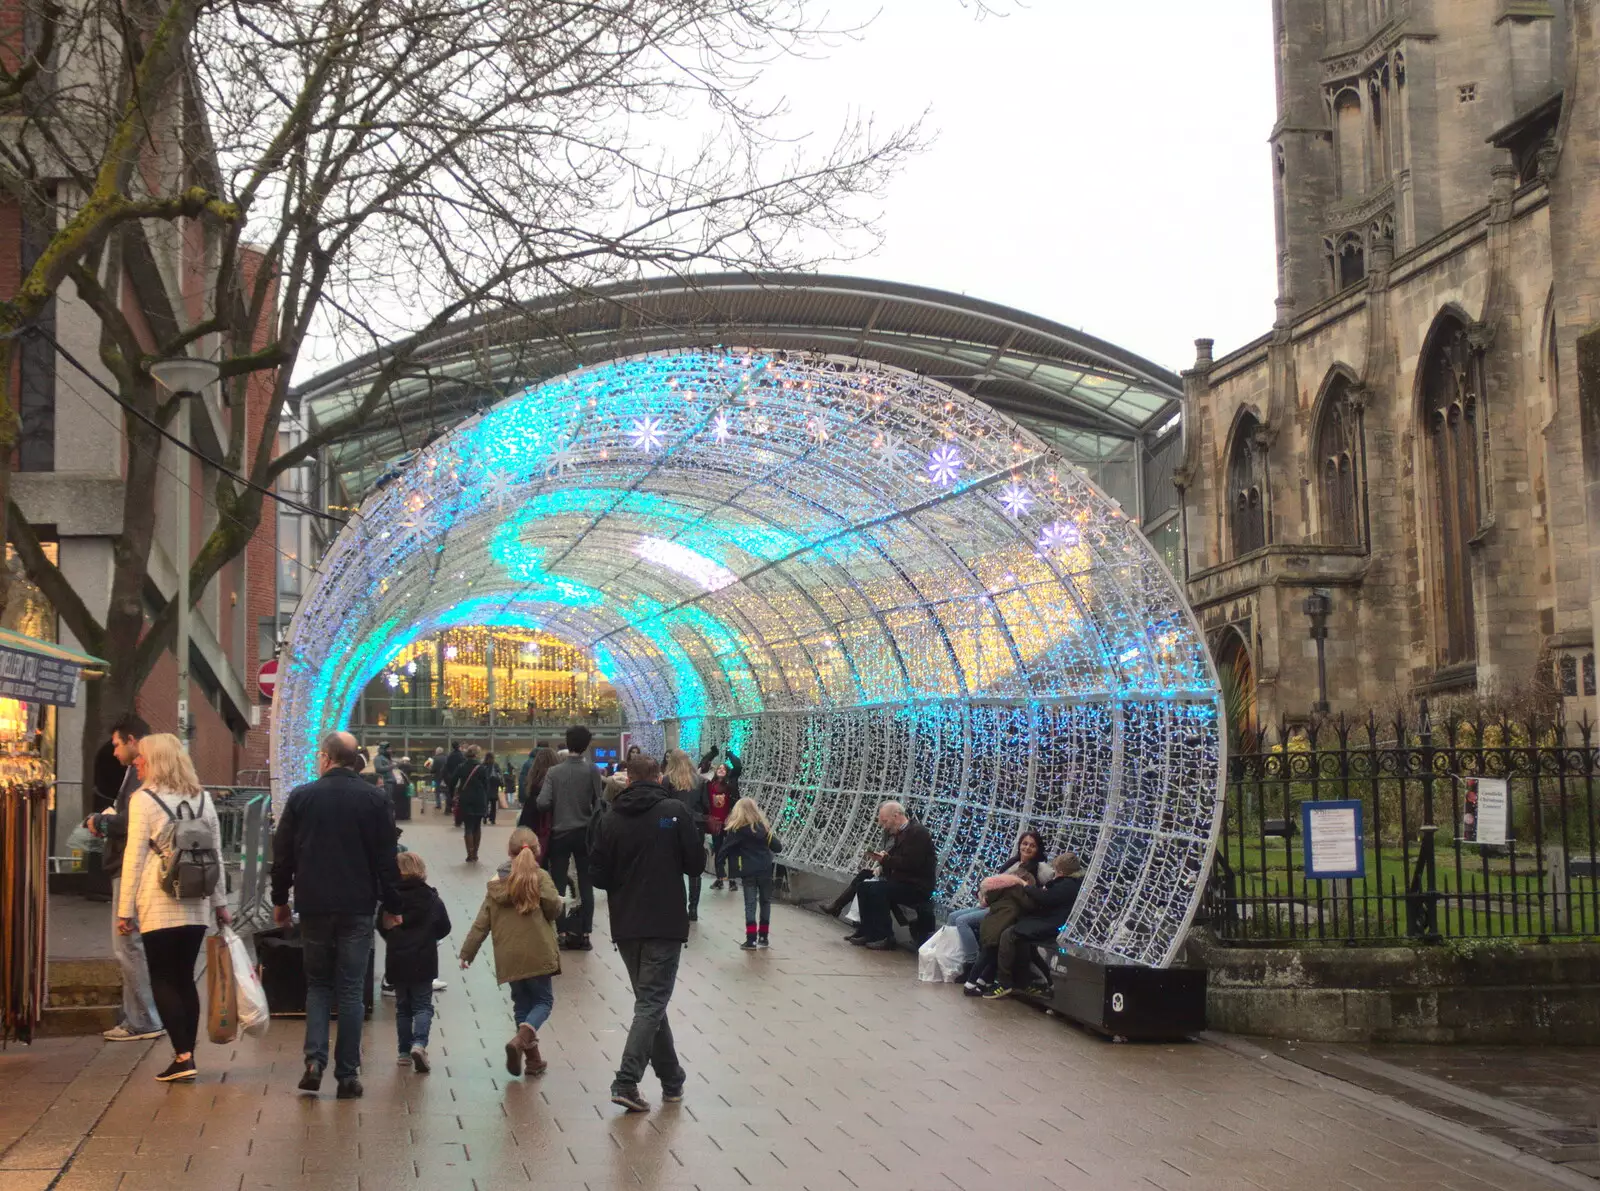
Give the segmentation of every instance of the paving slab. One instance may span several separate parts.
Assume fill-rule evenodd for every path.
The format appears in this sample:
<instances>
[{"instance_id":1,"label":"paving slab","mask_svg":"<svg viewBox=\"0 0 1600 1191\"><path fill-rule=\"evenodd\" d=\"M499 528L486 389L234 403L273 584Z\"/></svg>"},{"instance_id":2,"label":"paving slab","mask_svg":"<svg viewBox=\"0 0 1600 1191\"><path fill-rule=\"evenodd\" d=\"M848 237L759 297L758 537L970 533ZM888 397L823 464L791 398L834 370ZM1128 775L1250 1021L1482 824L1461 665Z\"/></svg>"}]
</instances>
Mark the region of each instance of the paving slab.
<instances>
[{"instance_id":1,"label":"paving slab","mask_svg":"<svg viewBox=\"0 0 1600 1191\"><path fill-rule=\"evenodd\" d=\"M549 1185L607 1191L621 1188L936 1191L1014 1184L1038 1188L1407 1188L1541 1188L1555 1185L1540 1166L1513 1163L1221 1048L1202 1044L1113 1045L1020 1004L966 999L955 986L918 984L910 956L849 948L836 922L787 906L775 907L771 951L742 953L742 895L706 890L671 1012L689 1082L687 1102L631 1117L606 1100L632 1003L600 910L593 953L567 953L543 1047L551 1069L540 1079L511 1078L498 1062L512 1027L508 996L494 984L489 950L467 974L445 967L427 1077L396 1064L392 999L382 998L365 1030L364 1100L337 1102L330 1077L320 1097L297 1095L303 1023L279 1018L264 1037L197 1049L201 1078L195 1085L159 1085L153 1078L169 1058L160 1045L133 1052L94 1040L59 1040L78 1048L79 1072L59 1082L65 1127L3 1113L0 1190L54 1186L62 1191L373 1189L479 1190ZM460 945L510 828L485 828L482 865L465 864L459 833L429 814L409 823L405 842L424 857L456 924L445 954ZM95 1061L112 1064L102 1079L82 1077ZM99 1108L82 1091L103 1088Z\"/></svg>"}]
</instances>

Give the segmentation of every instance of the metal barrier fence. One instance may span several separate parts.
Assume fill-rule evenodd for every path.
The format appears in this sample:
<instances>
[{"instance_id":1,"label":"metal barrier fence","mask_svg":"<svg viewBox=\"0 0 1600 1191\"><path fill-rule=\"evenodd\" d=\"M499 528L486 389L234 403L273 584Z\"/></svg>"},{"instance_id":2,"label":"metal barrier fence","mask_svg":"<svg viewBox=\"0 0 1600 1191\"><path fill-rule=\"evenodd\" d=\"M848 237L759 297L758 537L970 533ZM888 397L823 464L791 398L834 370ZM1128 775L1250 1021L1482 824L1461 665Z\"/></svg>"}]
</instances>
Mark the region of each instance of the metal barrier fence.
<instances>
[{"instance_id":1,"label":"metal barrier fence","mask_svg":"<svg viewBox=\"0 0 1600 1191\"><path fill-rule=\"evenodd\" d=\"M263 787L207 787L214 800L219 818L222 856L226 869L237 874L232 884L238 895L236 918L242 929L257 929L271 924L270 881L272 811L270 790Z\"/></svg>"},{"instance_id":2,"label":"metal barrier fence","mask_svg":"<svg viewBox=\"0 0 1600 1191\"><path fill-rule=\"evenodd\" d=\"M1449 718L1435 726L1425 704L1416 718L1321 721L1301 730L1279 732L1230 757L1225 817L1202 913L1221 942L1238 944L1352 943L1453 938L1531 938L1600 935L1600 837L1597 833L1595 788L1600 762L1590 723ZM1301 810L1304 803L1329 801L1357 802L1362 813L1364 877L1334 880L1307 876ZM1484 822L1475 778L1504 779L1506 799L1505 843L1473 842Z\"/></svg>"}]
</instances>

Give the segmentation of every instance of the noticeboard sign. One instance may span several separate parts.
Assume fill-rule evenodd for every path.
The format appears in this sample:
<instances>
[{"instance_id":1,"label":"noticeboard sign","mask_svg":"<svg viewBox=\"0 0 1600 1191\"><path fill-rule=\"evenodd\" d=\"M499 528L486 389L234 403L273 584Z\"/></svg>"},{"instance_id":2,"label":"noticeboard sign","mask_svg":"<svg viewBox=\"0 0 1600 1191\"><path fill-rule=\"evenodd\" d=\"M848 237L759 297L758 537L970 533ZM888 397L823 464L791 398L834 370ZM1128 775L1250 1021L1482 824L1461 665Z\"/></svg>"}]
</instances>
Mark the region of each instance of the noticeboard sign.
<instances>
[{"instance_id":1,"label":"noticeboard sign","mask_svg":"<svg viewBox=\"0 0 1600 1191\"><path fill-rule=\"evenodd\" d=\"M75 706L80 667L77 663L0 645L0 696L25 702L49 704L68 707Z\"/></svg>"},{"instance_id":2,"label":"noticeboard sign","mask_svg":"<svg viewBox=\"0 0 1600 1191\"><path fill-rule=\"evenodd\" d=\"M1365 877L1363 804L1356 800L1306 802L1301 805L1304 872L1308 879L1355 879Z\"/></svg>"},{"instance_id":3,"label":"noticeboard sign","mask_svg":"<svg viewBox=\"0 0 1600 1191\"><path fill-rule=\"evenodd\" d=\"M1465 792L1463 805L1461 838L1463 842L1487 846L1502 846L1508 843L1509 797L1509 782L1505 779L1473 777L1465 779Z\"/></svg>"}]
</instances>

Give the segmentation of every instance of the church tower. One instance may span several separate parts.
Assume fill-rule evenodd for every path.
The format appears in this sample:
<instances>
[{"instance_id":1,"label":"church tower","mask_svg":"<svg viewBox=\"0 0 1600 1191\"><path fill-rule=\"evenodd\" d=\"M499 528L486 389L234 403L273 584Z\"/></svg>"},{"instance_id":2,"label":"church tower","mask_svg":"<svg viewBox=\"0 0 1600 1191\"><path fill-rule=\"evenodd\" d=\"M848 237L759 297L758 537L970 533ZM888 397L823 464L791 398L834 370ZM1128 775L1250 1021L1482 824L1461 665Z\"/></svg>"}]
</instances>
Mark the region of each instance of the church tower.
<instances>
[{"instance_id":1,"label":"church tower","mask_svg":"<svg viewBox=\"0 0 1600 1191\"><path fill-rule=\"evenodd\" d=\"M1425 243L1484 205L1493 168L1514 145L1492 143L1498 134L1554 105L1562 70L1554 55L1565 41L1561 0L1274 0L1278 116L1272 139L1281 296L1299 312L1365 279L1375 244L1389 245L1397 256Z\"/></svg>"}]
</instances>

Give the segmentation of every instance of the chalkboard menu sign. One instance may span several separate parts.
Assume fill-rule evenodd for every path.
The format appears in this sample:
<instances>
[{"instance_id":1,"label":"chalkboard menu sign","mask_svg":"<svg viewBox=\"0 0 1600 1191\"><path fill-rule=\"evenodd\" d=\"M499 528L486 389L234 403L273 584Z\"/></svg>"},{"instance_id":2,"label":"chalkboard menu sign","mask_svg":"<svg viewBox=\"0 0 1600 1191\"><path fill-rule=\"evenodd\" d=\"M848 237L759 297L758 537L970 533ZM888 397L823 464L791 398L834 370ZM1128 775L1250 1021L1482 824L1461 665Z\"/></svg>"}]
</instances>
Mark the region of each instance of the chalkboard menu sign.
<instances>
[{"instance_id":1,"label":"chalkboard menu sign","mask_svg":"<svg viewBox=\"0 0 1600 1191\"><path fill-rule=\"evenodd\" d=\"M44 703L70 707L75 705L80 666L72 661L47 657L0 645L0 696L27 702Z\"/></svg>"}]
</instances>

